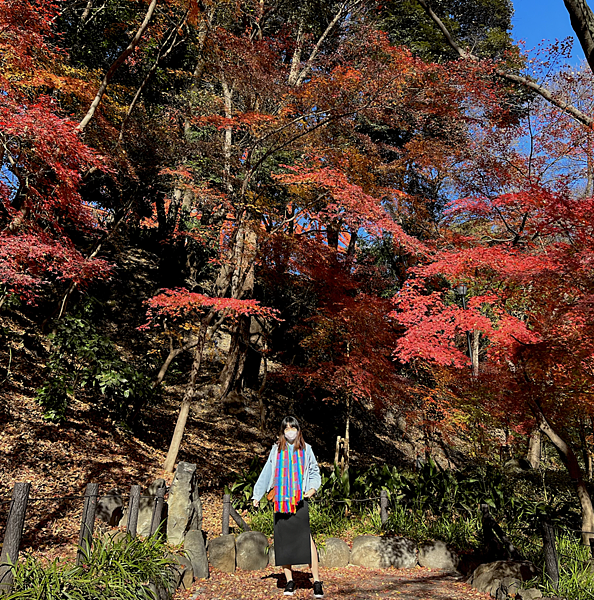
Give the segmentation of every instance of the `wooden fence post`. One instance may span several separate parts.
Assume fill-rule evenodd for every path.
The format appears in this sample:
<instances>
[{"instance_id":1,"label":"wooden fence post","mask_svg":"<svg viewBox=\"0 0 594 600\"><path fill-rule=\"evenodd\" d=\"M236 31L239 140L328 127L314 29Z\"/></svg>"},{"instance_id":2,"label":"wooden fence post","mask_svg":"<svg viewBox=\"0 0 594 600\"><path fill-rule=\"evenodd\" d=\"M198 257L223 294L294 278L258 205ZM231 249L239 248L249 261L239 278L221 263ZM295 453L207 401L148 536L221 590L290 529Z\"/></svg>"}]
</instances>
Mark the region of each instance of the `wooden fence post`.
<instances>
[{"instance_id":1,"label":"wooden fence post","mask_svg":"<svg viewBox=\"0 0 594 600\"><path fill-rule=\"evenodd\" d=\"M137 532L137 527L139 512L139 507L141 491L141 487L138 485L133 485L131 488L128 509L127 532L131 537L135 537Z\"/></svg>"},{"instance_id":2,"label":"wooden fence post","mask_svg":"<svg viewBox=\"0 0 594 600\"><path fill-rule=\"evenodd\" d=\"M505 534L501 527L492 516L488 504L481 504L483 535L485 544L487 551L494 559L498 560L502 558L510 559L517 559L521 561L522 557L511 541Z\"/></svg>"},{"instance_id":3,"label":"wooden fence post","mask_svg":"<svg viewBox=\"0 0 594 600\"><path fill-rule=\"evenodd\" d=\"M555 531L548 517L543 520L542 526L543 538L543 547L546 572L555 590L558 590L559 582L559 570L558 559L555 540Z\"/></svg>"},{"instance_id":4,"label":"wooden fence post","mask_svg":"<svg viewBox=\"0 0 594 600\"><path fill-rule=\"evenodd\" d=\"M157 491L152 517L150 531L150 535L155 534L158 530L161 524L161 520L164 502L164 498L166 491L166 487L160 487Z\"/></svg>"},{"instance_id":5,"label":"wooden fence post","mask_svg":"<svg viewBox=\"0 0 594 600\"><path fill-rule=\"evenodd\" d=\"M16 564L18 557L20 544L23 531L26 510L31 484L27 482L15 484L13 490L7 521L3 545L0 557L0 595L9 594L12 588L13 574L11 565Z\"/></svg>"},{"instance_id":6,"label":"wooden fence post","mask_svg":"<svg viewBox=\"0 0 594 600\"><path fill-rule=\"evenodd\" d=\"M78 548L76 559L76 565L80 566L89 555L91 550L95 516L97 505L99 488L99 484L95 483L89 483L86 488L84 500L84 504L79 537Z\"/></svg>"},{"instance_id":7,"label":"wooden fence post","mask_svg":"<svg viewBox=\"0 0 594 600\"><path fill-rule=\"evenodd\" d=\"M222 535L229 535L229 527L230 505L230 494L223 494L223 501L222 524Z\"/></svg>"},{"instance_id":8,"label":"wooden fence post","mask_svg":"<svg viewBox=\"0 0 594 600\"><path fill-rule=\"evenodd\" d=\"M388 498L386 490L382 489L380 493L380 507L381 523L383 527L388 521Z\"/></svg>"},{"instance_id":9,"label":"wooden fence post","mask_svg":"<svg viewBox=\"0 0 594 600\"><path fill-rule=\"evenodd\" d=\"M233 518L237 525L241 527L245 531L251 531L250 527L247 524L239 514L231 503L229 505L229 512L231 517Z\"/></svg>"},{"instance_id":10,"label":"wooden fence post","mask_svg":"<svg viewBox=\"0 0 594 600\"><path fill-rule=\"evenodd\" d=\"M337 436L335 453L334 464L336 467L339 463L340 451L341 443L341 439L342 439L340 435Z\"/></svg>"}]
</instances>

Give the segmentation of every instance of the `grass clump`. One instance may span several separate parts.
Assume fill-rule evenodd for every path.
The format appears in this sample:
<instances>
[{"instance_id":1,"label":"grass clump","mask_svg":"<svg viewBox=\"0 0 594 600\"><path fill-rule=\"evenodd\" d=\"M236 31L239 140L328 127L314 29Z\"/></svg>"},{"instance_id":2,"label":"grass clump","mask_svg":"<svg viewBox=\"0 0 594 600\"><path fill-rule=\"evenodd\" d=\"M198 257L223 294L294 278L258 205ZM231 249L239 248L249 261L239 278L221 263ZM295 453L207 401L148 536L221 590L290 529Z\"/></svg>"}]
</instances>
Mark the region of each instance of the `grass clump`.
<instances>
[{"instance_id":1,"label":"grass clump","mask_svg":"<svg viewBox=\"0 0 594 600\"><path fill-rule=\"evenodd\" d=\"M346 516L342 510L319 504L314 501L309 503L310 526L313 534L323 539L329 537L342 537L352 526L352 521ZM274 523L273 502L267 502L262 508L251 513L248 518L250 526L253 530L261 532L268 537L272 537L274 532Z\"/></svg>"},{"instance_id":2,"label":"grass clump","mask_svg":"<svg viewBox=\"0 0 594 600\"><path fill-rule=\"evenodd\" d=\"M544 596L561 597L567 600L583 600L594 599L594 573L591 567L592 556L589 547L584 545L575 536L560 534L555 542L559 559L559 586L556 590L544 569L542 575L538 580L534 580L526 587L539 587Z\"/></svg>"},{"instance_id":3,"label":"grass clump","mask_svg":"<svg viewBox=\"0 0 594 600\"><path fill-rule=\"evenodd\" d=\"M39 559L29 555L13 569L14 582L12 592L4 598L10 600L153 600L157 598L154 587L169 588L172 561L167 555L167 549L164 543L156 537L143 539L126 536L121 538L108 537L94 541L90 553L79 567L71 561L57 559L45 564Z\"/></svg>"},{"instance_id":4,"label":"grass clump","mask_svg":"<svg viewBox=\"0 0 594 600\"><path fill-rule=\"evenodd\" d=\"M447 514L436 515L431 511L410 508L400 505L391 509L385 531L411 539L419 543L427 542L431 540L440 540L461 551L466 551L478 548L481 542L481 521L477 511L474 515L460 514Z\"/></svg>"}]
</instances>

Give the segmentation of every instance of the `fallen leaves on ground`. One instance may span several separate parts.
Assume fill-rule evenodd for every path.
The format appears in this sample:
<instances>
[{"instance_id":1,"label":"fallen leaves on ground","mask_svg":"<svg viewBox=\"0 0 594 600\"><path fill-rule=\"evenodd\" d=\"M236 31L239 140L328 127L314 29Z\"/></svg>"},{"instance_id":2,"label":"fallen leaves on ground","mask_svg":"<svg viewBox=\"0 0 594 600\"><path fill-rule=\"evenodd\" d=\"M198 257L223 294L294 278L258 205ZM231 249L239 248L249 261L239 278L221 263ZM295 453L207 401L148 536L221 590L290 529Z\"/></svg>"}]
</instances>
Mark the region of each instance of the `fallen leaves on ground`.
<instances>
[{"instance_id":1,"label":"fallen leaves on ground","mask_svg":"<svg viewBox=\"0 0 594 600\"><path fill-rule=\"evenodd\" d=\"M404 600L489 600L491 596L476 591L458 577L439 571L425 568L405 569L370 569L350 565L344 568L320 568L320 575L324 583L325 597L343 600L393 599ZM237 571L231 574L212 569L210 579L196 581L192 588L176 594L175 600L270 600L283 597L285 578L279 568L269 567L260 571ZM294 577L297 587L294 599L309 599L313 597L313 582L309 571L294 570Z\"/></svg>"}]
</instances>

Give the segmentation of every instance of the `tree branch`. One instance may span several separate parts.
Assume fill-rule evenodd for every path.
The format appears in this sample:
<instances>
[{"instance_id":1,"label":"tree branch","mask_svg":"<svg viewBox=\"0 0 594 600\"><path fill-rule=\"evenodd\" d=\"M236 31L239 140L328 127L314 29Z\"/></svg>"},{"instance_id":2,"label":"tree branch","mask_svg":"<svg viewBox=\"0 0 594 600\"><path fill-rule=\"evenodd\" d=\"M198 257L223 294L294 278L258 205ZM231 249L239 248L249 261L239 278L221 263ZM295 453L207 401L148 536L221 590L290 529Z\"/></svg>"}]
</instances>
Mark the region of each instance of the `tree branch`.
<instances>
[{"instance_id":1,"label":"tree branch","mask_svg":"<svg viewBox=\"0 0 594 600\"><path fill-rule=\"evenodd\" d=\"M572 117L578 122L589 127L594 126L594 119L581 111L574 106L554 96L552 92L535 82L523 76L511 74L499 68L495 68L494 73L501 78L511 82L519 84L534 91L550 103L559 108ZM429 4L426 0L417 0L427 14L434 22L443 34L450 47L456 51L461 58L476 61L480 61L477 56L465 51L456 43L448 29L431 8ZM584 0L565 0L566 4L569 2L577 2L585 4Z\"/></svg>"},{"instance_id":2,"label":"tree branch","mask_svg":"<svg viewBox=\"0 0 594 600\"><path fill-rule=\"evenodd\" d=\"M310 71L312 67L314 59L315 59L323 43L332 31L343 14L347 12L346 10L349 4L349 0L345 0L341 5L334 17L318 40L305 64L305 65L294 82L289 81L289 84L294 84L295 86L299 86ZM301 53L301 49L298 45L299 51L299 57ZM291 75L293 75L293 64L291 70ZM357 2L354 3L356 6Z\"/></svg>"},{"instance_id":3,"label":"tree branch","mask_svg":"<svg viewBox=\"0 0 594 600\"><path fill-rule=\"evenodd\" d=\"M429 17L433 20L444 36L449 45L458 53L460 57L465 59L469 58L475 60L476 58L472 54L465 51L456 43L453 37L445 25L433 11L429 3L425 0L418 0L419 3L423 8Z\"/></svg>"},{"instance_id":4,"label":"tree branch","mask_svg":"<svg viewBox=\"0 0 594 600\"><path fill-rule=\"evenodd\" d=\"M156 70L162 58L166 57L172 50L175 46L177 41L177 32L184 26L190 11L187 10L178 24L173 26L169 33L160 46L156 57L151 67L145 76L134 97L129 106L121 126L119 138L120 142L123 141L124 130L129 118L137 103L141 95L153 74Z\"/></svg>"},{"instance_id":5,"label":"tree branch","mask_svg":"<svg viewBox=\"0 0 594 600\"><path fill-rule=\"evenodd\" d=\"M144 19L134 37L127 47L114 62L110 67L105 75L94 99L87 113L83 119L79 124L77 128L82 132L93 117L96 110L99 105L109 83L118 68L132 52L138 44L148 25L151 19L157 4L157 0L151 0L150 4Z\"/></svg>"}]
</instances>

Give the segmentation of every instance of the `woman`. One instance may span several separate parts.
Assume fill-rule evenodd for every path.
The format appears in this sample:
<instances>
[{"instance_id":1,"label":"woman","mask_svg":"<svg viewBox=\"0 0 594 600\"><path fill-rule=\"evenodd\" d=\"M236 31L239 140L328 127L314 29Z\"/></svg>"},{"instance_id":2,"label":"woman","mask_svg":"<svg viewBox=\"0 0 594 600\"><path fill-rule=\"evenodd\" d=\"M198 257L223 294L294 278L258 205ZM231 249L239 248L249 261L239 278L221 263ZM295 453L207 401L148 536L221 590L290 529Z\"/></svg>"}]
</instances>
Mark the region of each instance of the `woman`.
<instances>
[{"instance_id":1,"label":"woman","mask_svg":"<svg viewBox=\"0 0 594 600\"><path fill-rule=\"evenodd\" d=\"M310 445L304 441L300 426L296 418L289 416L284 419L281 425L279 438L272 448L267 461L254 487L253 506L258 508L260 500L267 491L274 490L274 534L275 560L277 565L282 564L287 582L283 595L293 596L295 587L291 565L306 563L310 565L314 581L313 589L315 598L323 598L323 587L319 578L317 549L310 532L308 499L312 497L321 484L321 479L318 465Z\"/></svg>"}]
</instances>

